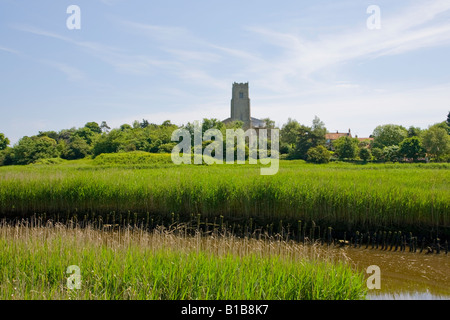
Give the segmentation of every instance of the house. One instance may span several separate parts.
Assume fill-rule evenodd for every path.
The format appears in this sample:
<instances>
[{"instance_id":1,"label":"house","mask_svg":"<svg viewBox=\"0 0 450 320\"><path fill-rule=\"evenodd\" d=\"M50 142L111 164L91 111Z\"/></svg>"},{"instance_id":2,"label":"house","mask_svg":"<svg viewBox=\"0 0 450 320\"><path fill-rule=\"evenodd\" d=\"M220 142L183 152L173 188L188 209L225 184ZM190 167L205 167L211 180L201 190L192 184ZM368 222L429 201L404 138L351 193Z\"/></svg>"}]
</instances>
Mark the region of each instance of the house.
<instances>
[{"instance_id":1,"label":"house","mask_svg":"<svg viewBox=\"0 0 450 320\"><path fill-rule=\"evenodd\" d=\"M350 128L349 131L346 133L341 133L337 131L335 132L337 133L327 133L325 136L327 149L334 150L333 145L333 141L334 141L342 137L347 137L345 136L352 138L351 132Z\"/></svg>"}]
</instances>

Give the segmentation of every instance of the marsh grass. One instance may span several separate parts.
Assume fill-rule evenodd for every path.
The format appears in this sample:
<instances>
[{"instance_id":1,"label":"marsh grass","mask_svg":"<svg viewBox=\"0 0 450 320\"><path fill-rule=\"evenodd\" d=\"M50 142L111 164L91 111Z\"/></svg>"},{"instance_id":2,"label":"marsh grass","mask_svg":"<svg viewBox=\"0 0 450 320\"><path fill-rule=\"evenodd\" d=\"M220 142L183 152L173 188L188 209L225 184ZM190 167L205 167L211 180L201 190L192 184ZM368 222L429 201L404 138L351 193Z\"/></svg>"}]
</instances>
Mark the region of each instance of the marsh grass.
<instances>
[{"instance_id":1,"label":"marsh grass","mask_svg":"<svg viewBox=\"0 0 450 320\"><path fill-rule=\"evenodd\" d=\"M160 167L134 168L129 164L110 166L94 165L86 163L72 165L0 167L0 215L7 218L30 217L36 213L56 219L57 215L68 219L77 214L80 220L85 215L91 217L102 216L105 221L107 215L125 216L130 212L138 215L139 219L144 219L149 215L158 225L168 221L174 212L183 223L190 221L192 216L200 215L202 220L212 222L222 216L226 223L245 227L251 217L254 226L267 226L273 224L276 232L281 220L286 225L296 226L299 219L310 226L313 222L323 230L331 226L336 230L358 230L363 231L391 230L418 233L439 232L450 235L449 168L448 164L430 165L423 164L361 165L346 164L312 165L294 161L281 161L279 173L273 176L261 176L258 165L175 166L165 163ZM114 156L114 161L120 159L119 154Z\"/></svg>"},{"instance_id":2,"label":"marsh grass","mask_svg":"<svg viewBox=\"0 0 450 320\"><path fill-rule=\"evenodd\" d=\"M270 299L293 300L300 299L363 299L367 293L363 274L356 271L342 259L317 246L305 246L291 241L239 238L228 235L213 233L208 236L188 235L180 228L176 229L155 228L152 232L130 227L118 230L100 230L89 225L81 228L74 222L64 224L50 222L46 224L23 222L13 225L2 223L0 229L0 299L161 299L165 300L202 299L212 300L219 299ZM66 269L71 265L78 265L81 270L81 289L68 290Z\"/></svg>"}]
</instances>

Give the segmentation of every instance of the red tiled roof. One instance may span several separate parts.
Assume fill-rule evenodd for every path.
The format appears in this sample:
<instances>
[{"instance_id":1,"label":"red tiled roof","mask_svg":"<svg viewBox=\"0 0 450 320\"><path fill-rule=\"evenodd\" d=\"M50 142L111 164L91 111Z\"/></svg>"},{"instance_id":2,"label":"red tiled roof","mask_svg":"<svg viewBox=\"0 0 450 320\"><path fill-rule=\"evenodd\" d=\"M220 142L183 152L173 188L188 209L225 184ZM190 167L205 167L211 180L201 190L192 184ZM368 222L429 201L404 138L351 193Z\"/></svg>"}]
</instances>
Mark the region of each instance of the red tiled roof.
<instances>
[{"instance_id":1,"label":"red tiled roof","mask_svg":"<svg viewBox=\"0 0 450 320\"><path fill-rule=\"evenodd\" d=\"M325 137L327 141L328 140L336 140L341 137L350 136L351 138L351 133L349 136L349 133L327 133Z\"/></svg>"}]
</instances>

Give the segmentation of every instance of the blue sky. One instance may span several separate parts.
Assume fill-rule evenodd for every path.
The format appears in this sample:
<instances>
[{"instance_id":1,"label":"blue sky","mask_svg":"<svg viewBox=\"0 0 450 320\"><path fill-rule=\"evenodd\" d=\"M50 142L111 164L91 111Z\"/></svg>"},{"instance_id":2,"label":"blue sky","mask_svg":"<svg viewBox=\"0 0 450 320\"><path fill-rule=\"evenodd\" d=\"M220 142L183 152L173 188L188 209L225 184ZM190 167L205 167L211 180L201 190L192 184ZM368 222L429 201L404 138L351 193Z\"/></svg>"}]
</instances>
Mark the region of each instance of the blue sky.
<instances>
[{"instance_id":1,"label":"blue sky","mask_svg":"<svg viewBox=\"0 0 450 320\"><path fill-rule=\"evenodd\" d=\"M450 0L347 1L253 0L194 0L134 1L116 0L62 1L0 0L0 129L13 143L23 136L36 134L40 131L79 127L90 121L105 121L114 128L144 118L157 124L169 119L178 124L209 118L226 119L230 112L231 87L233 82L249 82L253 117L269 117L281 126L289 117L309 126L316 114L330 131L351 131L361 137L369 136L377 125L391 123L424 127L444 120L450 107ZM81 12L81 30L69 30L66 25L68 5L79 5ZM381 10L381 29L369 30L366 21L371 16L367 12L368 5L378 5Z\"/></svg>"}]
</instances>

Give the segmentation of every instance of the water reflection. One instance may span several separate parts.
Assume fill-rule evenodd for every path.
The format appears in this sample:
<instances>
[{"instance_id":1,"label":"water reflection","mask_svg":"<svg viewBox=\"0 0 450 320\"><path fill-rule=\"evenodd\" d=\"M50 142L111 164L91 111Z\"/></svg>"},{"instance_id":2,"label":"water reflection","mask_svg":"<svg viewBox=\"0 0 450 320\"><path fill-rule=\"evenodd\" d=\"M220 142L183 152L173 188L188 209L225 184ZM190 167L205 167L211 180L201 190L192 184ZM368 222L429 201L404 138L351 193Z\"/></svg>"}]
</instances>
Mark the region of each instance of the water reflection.
<instances>
[{"instance_id":1,"label":"water reflection","mask_svg":"<svg viewBox=\"0 0 450 320\"><path fill-rule=\"evenodd\" d=\"M347 256L356 268L365 272L368 266L375 265L380 266L381 272L381 290L369 290L368 299L386 299L405 300L410 299L419 300L450 299L450 256L447 254L430 254L407 252L397 252L385 251L374 249L362 249L346 247L338 249ZM367 278L371 275L367 273Z\"/></svg>"},{"instance_id":2,"label":"water reflection","mask_svg":"<svg viewBox=\"0 0 450 320\"><path fill-rule=\"evenodd\" d=\"M409 292L401 293L388 293L378 294L374 293L368 294L367 299L370 300L450 300L450 296L436 295L431 293L427 291L428 292L407 293Z\"/></svg>"}]
</instances>

